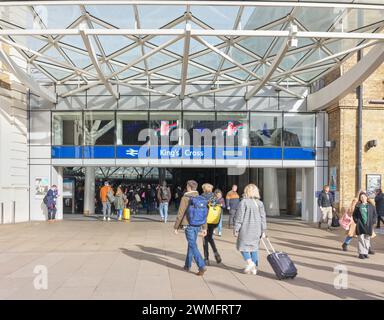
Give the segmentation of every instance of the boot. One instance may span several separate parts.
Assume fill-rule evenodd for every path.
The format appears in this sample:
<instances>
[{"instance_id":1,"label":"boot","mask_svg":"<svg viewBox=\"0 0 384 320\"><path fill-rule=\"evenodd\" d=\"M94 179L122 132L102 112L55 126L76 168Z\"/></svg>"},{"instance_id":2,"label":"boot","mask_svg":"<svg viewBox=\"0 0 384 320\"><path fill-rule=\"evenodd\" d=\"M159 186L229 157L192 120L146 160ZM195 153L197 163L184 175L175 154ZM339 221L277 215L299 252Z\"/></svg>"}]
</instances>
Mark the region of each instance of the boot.
<instances>
[{"instance_id":1,"label":"boot","mask_svg":"<svg viewBox=\"0 0 384 320\"><path fill-rule=\"evenodd\" d=\"M217 252L214 253L215 257L217 263L220 264L222 261L220 254Z\"/></svg>"},{"instance_id":2,"label":"boot","mask_svg":"<svg viewBox=\"0 0 384 320\"><path fill-rule=\"evenodd\" d=\"M343 251L348 251L348 245L345 243L343 243L342 246Z\"/></svg>"}]
</instances>

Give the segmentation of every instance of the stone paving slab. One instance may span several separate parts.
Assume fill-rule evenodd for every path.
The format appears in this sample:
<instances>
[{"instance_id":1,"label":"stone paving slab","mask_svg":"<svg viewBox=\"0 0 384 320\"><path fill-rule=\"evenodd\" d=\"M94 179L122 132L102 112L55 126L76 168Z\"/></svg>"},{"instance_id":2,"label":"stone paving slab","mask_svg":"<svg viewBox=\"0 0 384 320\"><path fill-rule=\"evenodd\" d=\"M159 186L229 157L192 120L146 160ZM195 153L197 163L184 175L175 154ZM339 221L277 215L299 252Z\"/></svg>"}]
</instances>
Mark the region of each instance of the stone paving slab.
<instances>
[{"instance_id":1,"label":"stone paving slab","mask_svg":"<svg viewBox=\"0 0 384 320\"><path fill-rule=\"evenodd\" d=\"M340 229L332 231L320 230L313 225L293 219L268 219L268 234L275 248L288 253L297 266L299 274L295 280L278 281L266 259L267 253L262 247L259 253L260 264L257 276L242 274L243 262L240 253L235 250L235 240L231 230L224 228L222 237L215 238L224 263L217 265L211 253L211 265L204 277L195 276L196 266L189 273L182 270L187 246L183 232L173 235L173 222L165 224L160 222L157 216L133 218L133 222L103 222L96 219L69 219L51 224L36 222L0 226L0 299L95 299L99 300L118 299L232 299L384 299L384 252L383 233L379 232L372 242L376 253L367 260L358 260L356 251L357 239L353 240L348 252L341 251L341 242L344 237L344 231ZM38 265L46 266L48 273L48 290L36 290L33 285L36 275L33 268ZM334 286L336 266L344 266L348 272L348 289L338 289ZM202 250L202 238L198 237L198 245Z\"/></svg>"}]
</instances>

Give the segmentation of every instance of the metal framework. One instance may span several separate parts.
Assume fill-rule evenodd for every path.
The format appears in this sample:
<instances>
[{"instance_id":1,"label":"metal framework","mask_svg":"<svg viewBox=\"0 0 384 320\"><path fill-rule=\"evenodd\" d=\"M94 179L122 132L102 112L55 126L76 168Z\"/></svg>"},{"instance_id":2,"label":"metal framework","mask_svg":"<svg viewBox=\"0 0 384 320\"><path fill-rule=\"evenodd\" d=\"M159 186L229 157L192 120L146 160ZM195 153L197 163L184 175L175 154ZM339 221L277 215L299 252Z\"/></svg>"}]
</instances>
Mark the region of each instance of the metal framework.
<instances>
[{"instance_id":1,"label":"metal framework","mask_svg":"<svg viewBox=\"0 0 384 320\"><path fill-rule=\"evenodd\" d=\"M361 49L381 45L384 41L384 5L372 3L368 0L360 0L358 4L351 0L334 3L310 1L248 1L106 1L5 1L0 3L0 43L12 47L39 76L43 81L68 86L68 91L60 94L63 98L83 92L99 85L104 85L108 93L117 99L119 95L119 88L126 87L171 98L196 97L246 87L245 99L249 100L267 86L297 98L304 98L295 92L293 86L308 86L341 64L348 57ZM54 102L56 95L42 87L40 81L18 68L13 57L2 50L0 55L2 63L34 92L44 98ZM205 89L189 91L189 86L195 84L209 85ZM161 85L176 85L178 92L173 89L160 89Z\"/></svg>"}]
</instances>

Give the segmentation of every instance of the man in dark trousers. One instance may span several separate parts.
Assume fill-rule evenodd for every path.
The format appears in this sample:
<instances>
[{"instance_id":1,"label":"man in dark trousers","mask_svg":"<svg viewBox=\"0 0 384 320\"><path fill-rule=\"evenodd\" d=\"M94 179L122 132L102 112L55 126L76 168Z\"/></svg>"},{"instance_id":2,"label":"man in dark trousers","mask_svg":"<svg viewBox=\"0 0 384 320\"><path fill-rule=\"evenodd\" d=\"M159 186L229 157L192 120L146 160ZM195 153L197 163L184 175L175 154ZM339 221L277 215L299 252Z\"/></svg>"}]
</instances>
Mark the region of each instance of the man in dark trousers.
<instances>
[{"instance_id":1,"label":"man in dark trousers","mask_svg":"<svg viewBox=\"0 0 384 320\"><path fill-rule=\"evenodd\" d=\"M327 222L328 227L327 228L330 232L331 228L332 221L333 215L334 210L335 212L333 195L330 193L330 189L328 185L324 185L323 189L318 198L318 205L320 209L321 213L320 221L318 223L318 228L322 228L321 227L322 222Z\"/></svg>"},{"instance_id":2,"label":"man in dark trousers","mask_svg":"<svg viewBox=\"0 0 384 320\"><path fill-rule=\"evenodd\" d=\"M168 209L169 203L171 199L171 193L170 189L167 185L166 181L162 181L162 187L161 185L157 192L157 197L159 204L159 210L161 218L161 220L165 223L167 223L168 215Z\"/></svg>"}]
</instances>

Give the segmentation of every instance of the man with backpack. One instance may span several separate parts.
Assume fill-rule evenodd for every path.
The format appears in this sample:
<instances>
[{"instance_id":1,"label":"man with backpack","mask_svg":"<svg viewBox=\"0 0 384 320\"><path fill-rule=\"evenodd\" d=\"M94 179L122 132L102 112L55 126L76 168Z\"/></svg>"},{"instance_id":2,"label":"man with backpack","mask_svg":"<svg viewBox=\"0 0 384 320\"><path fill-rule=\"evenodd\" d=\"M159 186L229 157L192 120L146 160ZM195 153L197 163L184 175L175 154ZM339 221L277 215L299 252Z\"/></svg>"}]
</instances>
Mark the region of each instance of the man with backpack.
<instances>
[{"instance_id":1,"label":"man with backpack","mask_svg":"<svg viewBox=\"0 0 384 320\"><path fill-rule=\"evenodd\" d=\"M195 275L202 276L206 271L206 266L203 258L198 249L197 242L197 238L200 231L202 230L202 236L205 237L207 233L207 223L206 223L208 211L208 203L207 199L199 195L197 190L198 184L195 180L189 180L187 183L187 191L181 199L179 208L174 228L175 234L178 234L178 230L181 228L185 229L185 233L188 244L188 249L184 266L184 270L189 272L192 266L192 260L194 259L198 267L198 271Z\"/></svg>"},{"instance_id":2,"label":"man with backpack","mask_svg":"<svg viewBox=\"0 0 384 320\"><path fill-rule=\"evenodd\" d=\"M114 203L114 194L112 189L108 181L105 181L104 185L100 190L100 198L102 203L103 217L103 221L107 220L110 221L111 219L111 204ZM108 218L105 217L108 215Z\"/></svg>"},{"instance_id":3,"label":"man with backpack","mask_svg":"<svg viewBox=\"0 0 384 320\"><path fill-rule=\"evenodd\" d=\"M171 199L171 193L170 189L167 185L166 181L163 181L162 186L161 185L157 192L157 197L159 204L159 210L161 218L161 220L165 223L167 223L168 213L168 209L169 203Z\"/></svg>"},{"instance_id":4,"label":"man with backpack","mask_svg":"<svg viewBox=\"0 0 384 320\"><path fill-rule=\"evenodd\" d=\"M55 221L56 211L57 213L56 204L56 200L58 196L58 192L57 187L56 185L52 185L52 186L48 191L43 200L44 204L47 206L48 214L48 222L50 223Z\"/></svg>"}]
</instances>

